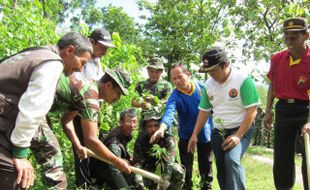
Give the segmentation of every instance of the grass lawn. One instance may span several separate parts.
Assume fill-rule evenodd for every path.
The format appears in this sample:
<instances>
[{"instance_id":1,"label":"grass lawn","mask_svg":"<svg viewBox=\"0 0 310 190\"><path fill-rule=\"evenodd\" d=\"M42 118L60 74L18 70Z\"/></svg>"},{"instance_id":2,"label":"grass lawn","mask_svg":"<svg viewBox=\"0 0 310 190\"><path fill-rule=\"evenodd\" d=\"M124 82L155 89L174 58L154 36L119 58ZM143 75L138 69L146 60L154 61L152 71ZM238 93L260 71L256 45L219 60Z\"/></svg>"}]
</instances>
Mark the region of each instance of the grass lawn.
<instances>
[{"instance_id":1,"label":"grass lawn","mask_svg":"<svg viewBox=\"0 0 310 190\"><path fill-rule=\"evenodd\" d=\"M273 176L272 171L272 166L269 164L258 161L253 158L252 155L258 155L265 156L271 158L272 158L272 151L265 149L267 148L257 147L250 147L245 155L242 160L243 165L245 168L246 172L247 186L247 190L274 190ZM199 175L197 163L195 160L194 164L193 179L195 187L194 188L195 190L199 190ZM216 177L216 170L215 163L213 163L213 174L214 178L213 183L213 190L220 190ZM301 185L295 183L294 190L301 190L303 189ZM297 158L300 160L299 156Z\"/></svg>"}]
</instances>

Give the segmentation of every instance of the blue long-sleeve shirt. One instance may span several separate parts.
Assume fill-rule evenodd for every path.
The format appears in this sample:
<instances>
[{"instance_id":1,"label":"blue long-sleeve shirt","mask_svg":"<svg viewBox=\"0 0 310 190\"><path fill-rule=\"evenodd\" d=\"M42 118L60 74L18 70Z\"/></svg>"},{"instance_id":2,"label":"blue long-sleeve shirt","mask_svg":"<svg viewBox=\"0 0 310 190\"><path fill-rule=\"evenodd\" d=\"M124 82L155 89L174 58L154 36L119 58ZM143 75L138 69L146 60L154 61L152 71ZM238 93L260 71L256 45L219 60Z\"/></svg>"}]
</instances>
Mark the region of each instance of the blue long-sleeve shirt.
<instances>
[{"instance_id":1,"label":"blue long-sleeve shirt","mask_svg":"<svg viewBox=\"0 0 310 190\"><path fill-rule=\"evenodd\" d=\"M180 138L182 139L189 140L193 132L196 122L198 116L199 110L198 108L204 86L202 82L196 82L194 86L194 91L191 95L183 93L177 89L174 89L168 100L166 104L166 109L161 121L161 123L165 123L168 127L169 131L171 131L171 125L173 121L176 111L178 114L179 127L178 132ZM213 125L212 121L209 117L203 128L198 135L198 143L206 143L210 141L211 132Z\"/></svg>"}]
</instances>

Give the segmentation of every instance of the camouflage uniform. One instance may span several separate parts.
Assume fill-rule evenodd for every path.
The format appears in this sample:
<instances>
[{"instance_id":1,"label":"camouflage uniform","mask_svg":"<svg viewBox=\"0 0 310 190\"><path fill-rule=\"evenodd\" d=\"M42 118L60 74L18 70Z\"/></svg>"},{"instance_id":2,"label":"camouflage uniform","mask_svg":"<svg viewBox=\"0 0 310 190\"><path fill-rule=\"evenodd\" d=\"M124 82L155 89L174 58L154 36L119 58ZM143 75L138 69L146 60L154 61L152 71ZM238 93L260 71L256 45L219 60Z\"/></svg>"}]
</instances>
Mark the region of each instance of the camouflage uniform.
<instances>
[{"instance_id":1,"label":"camouflage uniform","mask_svg":"<svg viewBox=\"0 0 310 190\"><path fill-rule=\"evenodd\" d=\"M172 86L169 82L162 80L160 80L156 83L152 83L151 81L147 80L146 81L142 81L138 82L135 89L139 94L141 96L145 93L149 93L154 96L156 96L160 99L162 100L167 98L171 92L172 90Z\"/></svg>"},{"instance_id":2,"label":"camouflage uniform","mask_svg":"<svg viewBox=\"0 0 310 190\"><path fill-rule=\"evenodd\" d=\"M172 91L172 87L171 83L161 79L156 83L151 82L149 79L147 80L138 82L135 89L139 94L141 96L143 96L143 94L148 93L154 96L157 96L160 100L164 100L168 98L168 97ZM150 61L150 63L147 68L148 69L154 69L163 71L165 69L164 68L163 64L160 59L156 58L152 58Z\"/></svg>"},{"instance_id":3,"label":"camouflage uniform","mask_svg":"<svg viewBox=\"0 0 310 190\"><path fill-rule=\"evenodd\" d=\"M96 122L99 109L98 97L99 95L98 91L98 87L96 83L89 81L84 81L81 77L80 73L75 73L67 77L63 74L61 75L56 91L56 95L53 106L52 110L55 111L67 112L70 111L78 111L78 115L86 119ZM46 185L47 185L52 189L65 189L67 185L66 177L63 168L63 160L59 144L55 136L45 121L40 125L38 130L33 138L31 142L31 147L38 161L42 166L43 179L44 179Z\"/></svg>"},{"instance_id":4,"label":"camouflage uniform","mask_svg":"<svg viewBox=\"0 0 310 190\"><path fill-rule=\"evenodd\" d=\"M122 173L117 169L113 166L91 157L90 168L91 177L95 179L95 183L101 187L105 185L112 189L142 189L142 188L137 186L134 182L134 174L126 174ZM130 162L131 158L127 150L127 146L128 142L132 139L132 136L124 136L119 126L112 129L107 136L106 139L101 139L108 148L113 153L117 156Z\"/></svg>"},{"instance_id":5,"label":"camouflage uniform","mask_svg":"<svg viewBox=\"0 0 310 190\"><path fill-rule=\"evenodd\" d=\"M156 143L162 148L166 148L166 153L163 160L163 164L161 167L162 178L170 182L170 185L168 189L173 190L180 190L184 184L185 178L185 171L183 167L179 164L175 162L176 153L175 150L175 145L174 141L173 136L169 135L170 134L165 134L164 138L162 138ZM137 167L145 169L151 172L155 172L159 161L153 154L152 147L153 149L154 144L150 144L150 137L147 133L142 133L137 139L134 146L134 163ZM157 189L157 184L147 179L137 175L135 180L143 187L146 187L150 189ZM149 112L145 112L143 116L144 120L141 125L144 127L144 122L148 120L154 119L156 120L161 118L155 116L159 114L151 110L147 111Z\"/></svg>"},{"instance_id":6,"label":"camouflage uniform","mask_svg":"<svg viewBox=\"0 0 310 190\"><path fill-rule=\"evenodd\" d=\"M66 176L63 170L63 159L59 144L54 134L50 128L46 121L40 123L39 127L34 136L31 142L31 146L30 147L37 161L41 166L41 173L43 180L44 184L50 189L66 189L67 185L67 181Z\"/></svg>"},{"instance_id":7,"label":"camouflage uniform","mask_svg":"<svg viewBox=\"0 0 310 190\"><path fill-rule=\"evenodd\" d=\"M262 108L257 108L261 110L259 111L258 112L258 113L255 119L254 125L253 140L253 145L263 145L263 131L262 122L265 114L264 113L261 109Z\"/></svg>"}]
</instances>

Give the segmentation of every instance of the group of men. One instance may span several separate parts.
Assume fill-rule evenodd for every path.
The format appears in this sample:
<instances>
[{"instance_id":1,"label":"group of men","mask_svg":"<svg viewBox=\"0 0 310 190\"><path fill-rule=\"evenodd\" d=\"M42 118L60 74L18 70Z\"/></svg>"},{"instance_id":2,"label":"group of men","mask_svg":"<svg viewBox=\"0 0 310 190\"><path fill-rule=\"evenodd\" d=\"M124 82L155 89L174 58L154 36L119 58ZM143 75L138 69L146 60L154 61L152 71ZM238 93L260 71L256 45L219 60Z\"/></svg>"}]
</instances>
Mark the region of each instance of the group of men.
<instances>
[{"instance_id":1,"label":"group of men","mask_svg":"<svg viewBox=\"0 0 310 190\"><path fill-rule=\"evenodd\" d=\"M103 73L99 60L105 53L109 47L114 47L109 32L103 29L95 29L88 38L74 32L64 35L55 46L29 48L2 60L0 67L0 184L4 189L27 189L34 183L34 170L27 158L29 149L35 152L36 159L41 164L47 186L58 189L65 189L67 185L66 177L63 169L60 147L54 134L46 121L46 114L51 110L62 111L61 125L71 142L75 153L76 183L78 187L91 185L95 182L99 186L114 189L157 189L157 184L138 175L131 174L130 164L154 172L158 167L159 158L154 156L153 148L155 144L166 150L161 169L162 178L171 182L170 189L193 189L192 174L194 154L197 145L199 174L200 172L200 189L212 190L212 161L214 153L216 163L218 184L222 190L239 190L246 189L245 171L241 164L241 160L249 144L253 134L253 124L260 101L255 85L251 77L231 67L225 50L219 47L211 47L202 57L203 64L199 71L210 76L205 83L193 80L186 66L180 62L171 66L169 73L172 83L176 86L173 90L170 83L160 78L165 68L159 59L151 59L147 68L150 79L137 83L136 90L142 96L147 92L153 95L142 100L132 99L132 106L142 108L142 116L140 122L140 133L135 141L133 157L127 150L127 145L138 125L138 113L133 109L126 109L121 113L119 127L112 129L104 139L97 138L98 130L97 117L100 105L99 98L110 104L128 93L127 89L131 83L130 75L123 68L107 69ZM288 49L272 56L270 70L267 75L270 80L264 122L265 127L269 128L272 121L272 103L275 97L279 99L275 109L274 178L276 189L281 190L292 189L294 182L294 145L297 132L302 135L306 133L310 134L309 94L310 84L310 49L305 43L309 37L307 19L297 17L285 21L283 25L284 37ZM180 164L176 162L175 143L171 133L176 113L178 120L178 145ZM110 165L95 159L89 159L83 168L79 162L88 156L88 149L114 164ZM163 115L151 107L156 95L166 106ZM305 190L308 186L305 159L305 151L302 150L302 168Z\"/></svg>"}]
</instances>

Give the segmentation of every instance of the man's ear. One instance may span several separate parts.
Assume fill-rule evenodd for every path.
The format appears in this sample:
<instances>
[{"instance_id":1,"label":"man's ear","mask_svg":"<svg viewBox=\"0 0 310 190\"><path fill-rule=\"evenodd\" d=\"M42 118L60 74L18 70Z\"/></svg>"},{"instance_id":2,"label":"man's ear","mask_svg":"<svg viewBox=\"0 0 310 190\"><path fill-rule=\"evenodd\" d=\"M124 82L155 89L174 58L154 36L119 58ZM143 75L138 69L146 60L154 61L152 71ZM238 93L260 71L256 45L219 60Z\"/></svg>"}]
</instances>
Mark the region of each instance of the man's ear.
<instances>
[{"instance_id":1,"label":"man's ear","mask_svg":"<svg viewBox=\"0 0 310 190\"><path fill-rule=\"evenodd\" d=\"M74 53L75 49L76 48L72 45L69 45L69 46L65 48L65 53L68 55L70 55Z\"/></svg>"},{"instance_id":2,"label":"man's ear","mask_svg":"<svg viewBox=\"0 0 310 190\"><path fill-rule=\"evenodd\" d=\"M306 32L305 35L306 40L309 39L309 32Z\"/></svg>"}]
</instances>

